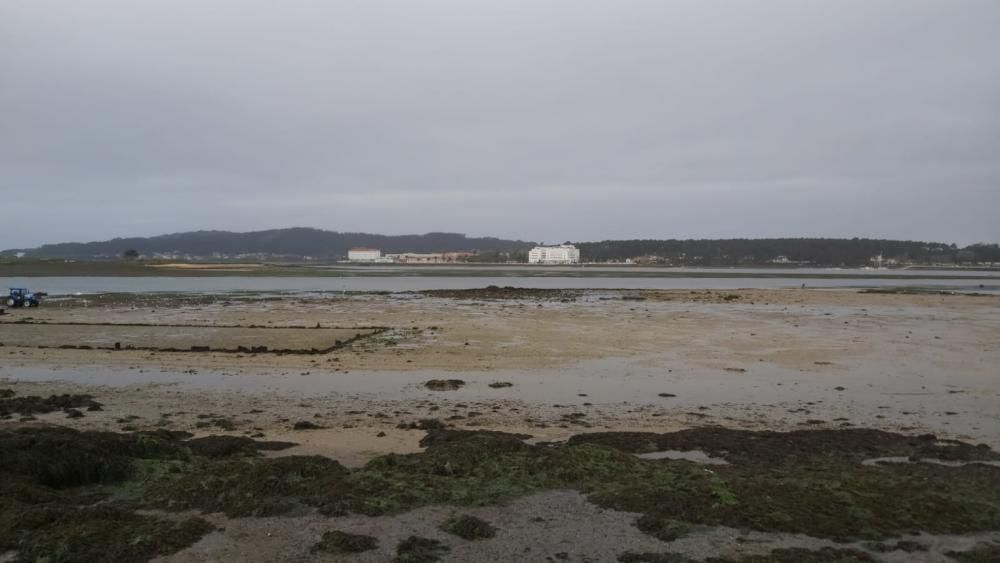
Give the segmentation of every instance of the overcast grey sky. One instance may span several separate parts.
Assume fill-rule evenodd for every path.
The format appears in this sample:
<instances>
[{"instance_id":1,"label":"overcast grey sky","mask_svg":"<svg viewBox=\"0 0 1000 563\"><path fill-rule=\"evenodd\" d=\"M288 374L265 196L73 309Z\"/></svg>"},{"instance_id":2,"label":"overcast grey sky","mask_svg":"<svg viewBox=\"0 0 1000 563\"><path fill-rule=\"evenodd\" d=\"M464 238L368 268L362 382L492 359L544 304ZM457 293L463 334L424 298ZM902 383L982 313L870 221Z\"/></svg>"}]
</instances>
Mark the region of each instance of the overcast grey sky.
<instances>
[{"instance_id":1,"label":"overcast grey sky","mask_svg":"<svg viewBox=\"0 0 1000 563\"><path fill-rule=\"evenodd\" d=\"M395 234L441 230L555 242L615 238L810 236L867 236L965 243L1000 240L1000 0L697 0L265 1L5 0L0 7L0 248L209 228L241 230L296 226Z\"/></svg>"}]
</instances>

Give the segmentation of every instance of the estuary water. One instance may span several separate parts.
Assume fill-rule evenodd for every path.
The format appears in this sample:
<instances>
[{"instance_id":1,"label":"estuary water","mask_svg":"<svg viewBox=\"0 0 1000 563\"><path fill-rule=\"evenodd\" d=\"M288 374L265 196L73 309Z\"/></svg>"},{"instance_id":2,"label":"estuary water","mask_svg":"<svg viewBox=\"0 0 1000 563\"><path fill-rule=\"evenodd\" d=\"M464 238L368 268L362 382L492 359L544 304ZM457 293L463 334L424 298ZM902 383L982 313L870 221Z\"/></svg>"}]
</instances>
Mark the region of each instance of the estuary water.
<instances>
[{"instance_id":1,"label":"estuary water","mask_svg":"<svg viewBox=\"0 0 1000 563\"><path fill-rule=\"evenodd\" d=\"M398 292L434 289L459 289L482 288L490 285L535 288L596 289L766 289L806 287L813 288L873 288L898 287L967 292L1000 293L1000 271L918 270L740 269L589 267L558 268L504 267L397 268L390 270L371 268L348 267L327 270L334 275L290 276L225 276L51 277L0 278L0 286L25 287L55 295L114 293L192 292L202 293L269 292L313 293L318 292Z\"/></svg>"}]
</instances>

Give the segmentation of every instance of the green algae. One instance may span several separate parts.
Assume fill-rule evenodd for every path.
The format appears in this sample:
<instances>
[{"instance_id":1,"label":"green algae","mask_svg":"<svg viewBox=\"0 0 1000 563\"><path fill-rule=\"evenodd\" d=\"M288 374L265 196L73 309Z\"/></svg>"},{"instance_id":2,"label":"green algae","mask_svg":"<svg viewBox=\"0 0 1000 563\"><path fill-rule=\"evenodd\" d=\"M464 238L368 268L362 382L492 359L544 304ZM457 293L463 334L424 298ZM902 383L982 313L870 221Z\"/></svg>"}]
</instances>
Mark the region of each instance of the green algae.
<instances>
[{"instance_id":1,"label":"green algae","mask_svg":"<svg viewBox=\"0 0 1000 563\"><path fill-rule=\"evenodd\" d=\"M397 546L397 554L391 563L433 563L439 561L451 549L437 540L415 536L411 536L406 539L401 541Z\"/></svg>"},{"instance_id":2,"label":"green algae","mask_svg":"<svg viewBox=\"0 0 1000 563\"><path fill-rule=\"evenodd\" d=\"M320 542L313 547L313 551L338 554L357 553L376 549L378 546L378 540L371 536L356 534L352 534L336 530L324 532Z\"/></svg>"},{"instance_id":3,"label":"green algae","mask_svg":"<svg viewBox=\"0 0 1000 563\"><path fill-rule=\"evenodd\" d=\"M191 464L180 474L170 475L148 484L142 494L145 503L152 507L175 511L196 509L207 513L221 512L230 517L267 516L283 515L313 507L324 509L328 513L343 513L342 503L350 491L346 479L349 472L336 461L320 456L289 456L271 459L240 459L211 462L204 460Z\"/></svg>"},{"instance_id":4,"label":"green algae","mask_svg":"<svg viewBox=\"0 0 1000 563\"><path fill-rule=\"evenodd\" d=\"M294 515L317 511L323 514L393 514L432 504L483 507L544 490L576 489L601 507L639 513L638 528L668 542L702 526L722 526L768 532L798 533L841 541L883 541L916 531L957 534L1000 529L1000 468L981 464L950 466L923 463L863 465L865 459L889 456L926 457L941 450L954 459L994 459L996 453L975 445L872 431L809 431L770 433L707 429L665 434L596 434L579 436L561 444L525 444L523 435L432 428L422 442L425 452L377 457L361 468L349 470L336 461L318 456L259 457L258 451L272 446L245 438L227 437L191 440L189 433L164 431L142 433L79 432L63 428L34 427L0 432L0 547L24 554L56 553L43 546L73 545L83 556L52 561L88 561L90 545L136 539L136 552L122 552L121 560L141 560L185 546L211 528L200 521L179 521L135 514L133 507L220 512L230 517ZM765 556L741 560L746 563L870 561L862 552L777 550ZM631 452L700 449L731 463L707 467L683 460L641 460ZM107 527L108 537L83 522L45 527L70 513L85 515ZM420 540L397 559L421 562ZM466 534L458 516L443 525L448 533ZM38 543L28 543L24 532L33 521L40 531ZM169 532L184 540L174 544L159 540ZM651 554L630 554L636 562Z\"/></svg>"},{"instance_id":5,"label":"green algae","mask_svg":"<svg viewBox=\"0 0 1000 563\"><path fill-rule=\"evenodd\" d=\"M769 532L799 533L841 541L890 539L917 529L933 533L960 533L1000 529L1000 468L977 464L954 467L926 464L861 465L862 459L901 451L905 442L891 434L871 441L871 435L849 431L824 435L824 449L808 442L817 435L811 431L785 434L763 449L754 444L737 451L727 444L735 437L753 443L754 433L733 431L724 441L729 456L746 462L708 468L687 461L645 460L607 445L572 439L569 444L527 445L515 436L500 433L435 431L422 453L382 456L351 472L329 459L300 457L202 462L179 479L168 475L163 484L147 488L145 496L158 508L222 511L231 516L290 514L296 507L315 507L325 514L359 513L373 516L396 513L431 504L470 506L492 505L538 491L572 488L588 494L591 501L603 507L640 513L638 528L668 542L699 526L725 526ZM993 453L972 445L946 446L981 458ZM721 455L703 435L697 445ZM861 436L860 452L848 445ZM844 452L839 457L826 454L829 450ZM846 443L833 443L839 434ZM920 442L922 448L937 446Z\"/></svg>"},{"instance_id":6,"label":"green algae","mask_svg":"<svg viewBox=\"0 0 1000 563\"><path fill-rule=\"evenodd\" d=\"M627 552L622 554L617 558L620 563L696 563L695 561L683 555L672 553L645 553Z\"/></svg>"},{"instance_id":7,"label":"green algae","mask_svg":"<svg viewBox=\"0 0 1000 563\"><path fill-rule=\"evenodd\" d=\"M995 563L1000 560L1000 545L996 544L985 544L968 551L958 552L953 551L946 554L960 563Z\"/></svg>"},{"instance_id":8,"label":"green algae","mask_svg":"<svg viewBox=\"0 0 1000 563\"><path fill-rule=\"evenodd\" d=\"M855 550L825 547L817 550L811 550L803 548L797 548L777 549L766 555L753 555L735 559L723 558L708 558L705 563L877 563L876 559L863 552Z\"/></svg>"},{"instance_id":9,"label":"green algae","mask_svg":"<svg viewBox=\"0 0 1000 563\"><path fill-rule=\"evenodd\" d=\"M146 561L159 555L171 554L192 544L215 528L201 518L188 518L178 521L173 521L136 513L131 510L113 505L79 506L53 502L42 507L35 506L20 512L22 518L19 522L0 525L0 547L18 552L17 562L33 562L44 561L48 563L79 562L135 562ZM6 505L4 511L11 510Z\"/></svg>"},{"instance_id":10,"label":"green algae","mask_svg":"<svg viewBox=\"0 0 1000 563\"><path fill-rule=\"evenodd\" d=\"M0 551L16 552L15 562L60 562L147 561L155 556L173 553L196 541L214 528L199 517L173 520L137 514L129 504L112 500L112 487L134 477L139 457L183 459L188 454L173 436L153 434L129 435L100 432L78 432L67 428L34 427L0 431Z\"/></svg>"},{"instance_id":11,"label":"green algae","mask_svg":"<svg viewBox=\"0 0 1000 563\"><path fill-rule=\"evenodd\" d=\"M0 419L11 417L13 414L30 415L51 413L60 410L86 408L92 410L99 410L103 407L91 395L81 394L74 394L52 395L48 397L32 396L15 397L12 390L4 390L0 395Z\"/></svg>"},{"instance_id":12,"label":"green algae","mask_svg":"<svg viewBox=\"0 0 1000 563\"><path fill-rule=\"evenodd\" d=\"M452 515L439 527L444 531L467 540L472 540L489 539L495 537L497 529L488 522L474 516L468 515Z\"/></svg>"}]
</instances>

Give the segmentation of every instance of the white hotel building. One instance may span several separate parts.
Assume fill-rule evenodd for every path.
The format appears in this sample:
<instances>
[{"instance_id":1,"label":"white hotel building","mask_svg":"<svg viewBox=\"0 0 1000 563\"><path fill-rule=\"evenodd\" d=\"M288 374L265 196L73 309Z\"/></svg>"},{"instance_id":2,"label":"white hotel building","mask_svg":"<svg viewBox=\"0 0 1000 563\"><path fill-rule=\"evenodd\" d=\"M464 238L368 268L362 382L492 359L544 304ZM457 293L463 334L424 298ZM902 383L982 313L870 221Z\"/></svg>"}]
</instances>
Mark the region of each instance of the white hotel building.
<instances>
[{"instance_id":1,"label":"white hotel building","mask_svg":"<svg viewBox=\"0 0 1000 563\"><path fill-rule=\"evenodd\" d=\"M580 251L574 245L560 245L556 246L538 246L529 251L528 260L529 264L574 264L579 263L580 257Z\"/></svg>"},{"instance_id":2,"label":"white hotel building","mask_svg":"<svg viewBox=\"0 0 1000 563\"><path fill-rule=\"evenodd\" d=\"M381 260L382 256L380 249L368 248L353 248L348 250L348 260L352 262L376 262Z\"/></svg>"}]
</instances>

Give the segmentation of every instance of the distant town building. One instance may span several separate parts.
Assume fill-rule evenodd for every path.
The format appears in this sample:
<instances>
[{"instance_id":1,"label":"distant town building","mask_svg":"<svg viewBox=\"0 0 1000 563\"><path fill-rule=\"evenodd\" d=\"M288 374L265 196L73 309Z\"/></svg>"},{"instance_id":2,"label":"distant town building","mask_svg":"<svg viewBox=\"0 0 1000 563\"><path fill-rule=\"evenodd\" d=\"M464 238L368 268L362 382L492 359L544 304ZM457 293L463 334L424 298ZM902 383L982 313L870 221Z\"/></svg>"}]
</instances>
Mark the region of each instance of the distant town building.
<instances>
[{"instance_id":1,"label":"distant town building","mask_svg":"<svg viewBox=\"0 0 1000 563\"><path fill-rule=\"evenodd\" d=\"M642 265L657 264L664 264L670 262L662 257L654 255L642 255L644 256L639 256L632 259L634 263Z\"/></svg>"},{"instance_id":2,"label":"distant town building","mask_svg":"<svg viewBox=\"0 0 1000 563\"><path fill-rule=\"evenodd\" d=\"M348 250L348 260L352 262L379 262L382 257L381 251L379 249L367 248L353 248Z\"/></svg>"},{"instance_id":3,"label":"distant town building","mask_svg":"<svg viewBox=\"0 0 1000 563\"><path fill-rule=\"evenodd\" d=\"M580 251L574 245L559 245L557 246L538 246L529 251L528 258L528 262L532 264L574 264L579 262L580 258Z\"/></svg>"},{"instance_id":4,"label":"distant town building","mask_svg":"<svg viewBox=\"0 0 1000 563\"><path fill-rule=\"evenodd\" d=\"M387 254L386 257L390 261L398 263L409 263L432 264L466 262L476 254L473 252L442 252L440 253L411 253Z\"/></svg>"}]
</instances>

